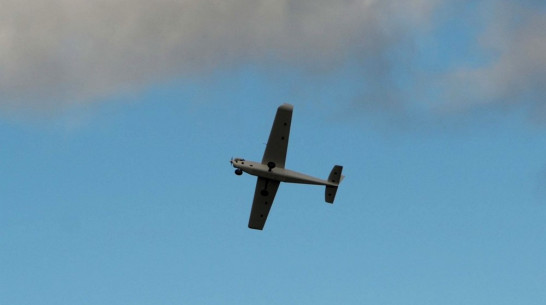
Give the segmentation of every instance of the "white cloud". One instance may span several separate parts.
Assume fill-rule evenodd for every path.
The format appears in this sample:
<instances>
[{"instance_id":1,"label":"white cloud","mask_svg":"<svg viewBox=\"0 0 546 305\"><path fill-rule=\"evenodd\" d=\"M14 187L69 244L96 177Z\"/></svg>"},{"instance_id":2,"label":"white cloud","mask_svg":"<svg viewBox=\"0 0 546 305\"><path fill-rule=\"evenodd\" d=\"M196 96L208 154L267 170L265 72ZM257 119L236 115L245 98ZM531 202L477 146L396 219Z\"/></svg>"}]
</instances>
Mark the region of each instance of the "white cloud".
<instances>
[{"instance_id":1,"label":"white cloud","mask_svg":"<svg viewBox=\"0 0 546 305\"><path fill-rule=\"evenodd\" d=\"M338 1L316 0L161 0L0 0L0 106L4 108L27 109L55 109L74 104L94 102L115 93L130 90L173 77L197 77L207 75L212 71L253 63L264 68L286 65L300 70L327 75L330 69L340 67L349 62L363 62L362 77L368 91L366 97L374 97L373 103L387 103L389 108L413 106L406 104L431 93L448 101L446 108L464 110L500 104L520 104L525 101L543 108L546 83L546 12L507 1L482 1L477 15L485 20L485 29L475 49L492 59L481 65L463 65L444 73L442 77L421 75L412 51L403 49L410 46L399 41L411 41L414 34L436 26L435 9L441 4L454 4L452 0L421 0L409 1L387 0L346 0ZM421 78L420 83L430 85L417 97L399 97L415 94L417 90L396 92L388 74L393 64L408 72L410 78ZM401 47L396 52L407 58L392 59L391 50ZM452 16L464 23L466 16Z\"/></svg>"},{"instance_id":2,"label":"white cloud","mask_svg":"<svg viewBox=\"0 0 546 305\"><path fill-rule=\"evenodd\" d=\"M409 28L424 24L434 5L434 0L405 1L385 0L351 0L337 1L315 0L296 1L280 0L90 0L0 0L0 104L26 108L45 108L98 100L103 96L174 76L193 76L244 63L269 64L289 64L304 69L328 69L351 57L370 57L379 53Z\"/></svg>"},{"instance_id":3,"label":"white cloud","mask_svg":"<svg viewBox=\"0 0 546 305\"><path fill-rule=\"evenodd\" d=\"M487 20L485 29L477 42L482 52L488 56L489 60L485 63L476 67L464 66L448 73L446 81L451 88L449 92L450 107L465 110L475 107L485 107L497 105L509 106L523 104L532 104L535 111L546 106L546 30L546 12L535 8L519 6L511 3L496 2L483 8L487 10L487 15L482 14Z\"/></svg>"}]
</instances>

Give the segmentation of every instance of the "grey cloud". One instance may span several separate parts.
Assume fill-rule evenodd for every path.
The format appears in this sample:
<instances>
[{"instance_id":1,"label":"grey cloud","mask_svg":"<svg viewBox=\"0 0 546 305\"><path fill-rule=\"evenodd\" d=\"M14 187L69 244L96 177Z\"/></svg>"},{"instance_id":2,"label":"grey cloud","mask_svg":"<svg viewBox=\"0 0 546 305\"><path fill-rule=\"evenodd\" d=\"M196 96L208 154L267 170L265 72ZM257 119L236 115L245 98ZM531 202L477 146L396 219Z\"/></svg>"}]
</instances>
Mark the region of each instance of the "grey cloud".
<instances>
[{"instance_id":1,"label":"grey cloud","mask_svg":"<svg viewBox=\"0 0 546 305\"><path fill-rule=\"evenodd\" d=\"M546 103L546 30L546 11L530 5L517 5L511 2L494 2L482 8L488 12L481 15L488 18L485 28L477 41L479 48L488 58L486 63L476 66L463 66L446 74L444 81L449 88L447 92L449 97L448 107L457 111L464 111L474 108L480 108L499 105L508 108L515 105L527 104L532 106L532 115L544 114Z\"/></svg>"},{"instance_id":2,"label":"grey cloud","mask_svg":"<svg viewBox=\"0 0 546 305\"><path fill-rule=\"evenodd\" d=\"M408 29L425 23L435 4L435 0L402 1L388 0L351 0L337 1L315 0L300 1L278 0L165 0L156 1L135 0L0 0L0 105L17 108L48 108L98 100L107 95L175 76L189 77L203 75L215 70L247 63L262 65L275 64L289 64L303 70L327 71L350 58L369 58L380 53Z\"/></svg>"},{"instance_id":3,"label":"grey cloud","mask_svg":"<svg viewBox=\"0 0 546 305\"><path fill-rule=\"evenodd\" d=\"M434 75L423 72L411 49L414 38L437 26L436 8L457 2L434 0L348 0L338 1L316 0L155 0L0 0L0 107L18 109L56 109L75 104L88 104L120 92L128 91L173 77L204 77L217 70L254 64L266 69L272 66L289 66L303 72L328 76L329 72L349 63L359 63L363 89L355 103L385 111L404 112L406 108L425 107L427 114L439 109L449 113L499 105L529 103L545 112L544 100L546 73L546 13L515 2L505 1L482 1L477 16L485 20L483 31L476 43L476 49L491 60L478 66L463 63L457 68ZM402 69L406 77L416 83L414 88L397 88L392 75ZM431 100L443 100L439 107ZM452 16L464 22L465 16Z\"/></svg>"}]
</instances>

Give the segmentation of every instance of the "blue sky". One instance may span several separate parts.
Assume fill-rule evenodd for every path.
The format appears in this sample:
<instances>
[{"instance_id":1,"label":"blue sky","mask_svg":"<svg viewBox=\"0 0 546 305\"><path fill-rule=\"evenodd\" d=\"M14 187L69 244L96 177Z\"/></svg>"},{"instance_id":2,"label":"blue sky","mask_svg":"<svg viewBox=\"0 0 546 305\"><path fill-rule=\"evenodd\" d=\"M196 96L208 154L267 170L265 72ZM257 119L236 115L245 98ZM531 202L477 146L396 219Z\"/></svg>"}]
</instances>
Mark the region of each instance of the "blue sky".
<instances>
[{"instance_id":1,"label":"blue sky","mask_svg":"<svg viewBox=\"0 0 546 305\"><path fill-rule=\"evenodd\" d=\"M360 1L314 7L310 2L283 2L285 11L271 15L240 0L214 10L191 1L186 3L200 18L221 17L219 23L239 28L238 10L246 23L248 15L259 15L276 32L263 29L214 44L223 30L196 22L195 35L174 37L175 41L197 44L187 55L170 55L182 51L170 38L133 34L130 22L143 23L153 32L174 33L154 18L169 16L170 4L160 4L147 15L135 0L133 20L115 10L111 18L100 8L79 11L67 3L64 11L91 17L80 22L68 18L60 24L46 23L52 41L62 40L71 47L39 42L22 46L3 35L0 45L24 49L20 59L8 51L0 55L1 81L0 150L0 304L331 304L544 304L546 300L546 139L544 123L543 80L532 80L546 74L541 48L546 40L539 25L546 20L540 5L530 0L523 5L508 1L457 4L450 1L416 1L400 7ZM260 161L277 106L285 102L295 104L287 168L325 178L334 164L343 164L345 177L333 205L325 204L323 187L281 184L264 231L249 230L247 226L256 177L234 175L229 160L233 155ZM122 41L110 50L108 36L90 18L111 21L138 51L121 57ZM79 43L61 29L91 26L86 33L99 54L81 52ZM57 16L58 10L37 9L31 13L10 2L11 8L23 17ZM4 33L18 33L26 38L45 33L6 22ZM325 33L338 33L343 37L330 40L310 31L302 37L292 33L315 26ZM359 2L364 10L340 23L319 20L353 11ZM147 53L147 43L163 47L156 58ZM377 43L351 43L355 37L376 39ZM261 1L263 7L276 13L277 4ZM397 22L380 16L391 16L408 15ZM281 29L287 22L294 26L290 32ZM200 47L217 49L199 54ZM75 68L73 58L84 61Z\"/></svg>"}]
</instances>

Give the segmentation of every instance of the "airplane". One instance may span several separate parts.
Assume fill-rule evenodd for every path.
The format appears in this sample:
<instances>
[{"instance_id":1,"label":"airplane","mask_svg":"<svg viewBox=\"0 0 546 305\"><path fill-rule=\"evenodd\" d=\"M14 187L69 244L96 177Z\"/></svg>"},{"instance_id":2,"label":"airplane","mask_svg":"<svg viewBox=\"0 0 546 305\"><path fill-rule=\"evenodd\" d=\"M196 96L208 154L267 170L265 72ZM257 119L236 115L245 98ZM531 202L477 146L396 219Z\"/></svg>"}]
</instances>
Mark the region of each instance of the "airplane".
<instances>
[{"instance_id":1,"label":"airplane","mask_svg":"<svg viewBox=\"0 0 546 305\"><path fill-rule=\"evenodd\" d=\"M320 185L325 185L325 202L333 204L339 184L343 179L342 171L343 167L339 165L335 165L331 171L327 180L320 179L290 170L285 168L285 164L293 109L293 105L286 103L278 107L263 157L261 162L252 161L248 161L242 158L232 158L230 162L235 169L235 174L240 176L244 172L258 177L253 200L248 227L252 229L263 230L272 204L279 186L281 182Z\"/></svg>"}]
</instances>

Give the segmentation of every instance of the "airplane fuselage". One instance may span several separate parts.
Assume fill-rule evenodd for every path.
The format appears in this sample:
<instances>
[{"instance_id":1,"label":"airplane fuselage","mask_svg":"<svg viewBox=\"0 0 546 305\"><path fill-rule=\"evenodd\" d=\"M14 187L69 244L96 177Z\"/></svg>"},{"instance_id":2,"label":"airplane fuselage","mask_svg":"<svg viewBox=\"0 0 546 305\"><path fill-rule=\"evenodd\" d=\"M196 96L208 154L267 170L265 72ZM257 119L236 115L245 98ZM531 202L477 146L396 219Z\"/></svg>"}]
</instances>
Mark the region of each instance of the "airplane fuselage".
<instances>
[{"instance_id":1,"label":"airplane fuselage","mask_svg":"<svg viewBox=\"0 0 546 305\"><path fill-rule=\"evenodd\" d=\"M243 171L249 174L271 180L290 183L311 184L316 185L337 186L337 184L329 182L329 181L314 177L290 170L283 168L274 167L270 168L267 164L263 164L259 162L249 161L237 158L231 161L232 166Z\"/></svg>"}]
</instances>

